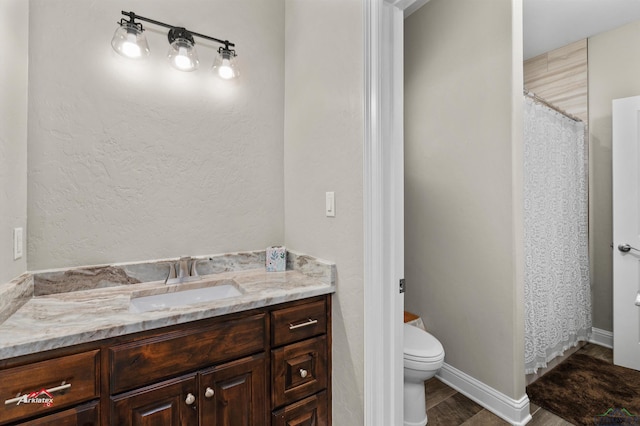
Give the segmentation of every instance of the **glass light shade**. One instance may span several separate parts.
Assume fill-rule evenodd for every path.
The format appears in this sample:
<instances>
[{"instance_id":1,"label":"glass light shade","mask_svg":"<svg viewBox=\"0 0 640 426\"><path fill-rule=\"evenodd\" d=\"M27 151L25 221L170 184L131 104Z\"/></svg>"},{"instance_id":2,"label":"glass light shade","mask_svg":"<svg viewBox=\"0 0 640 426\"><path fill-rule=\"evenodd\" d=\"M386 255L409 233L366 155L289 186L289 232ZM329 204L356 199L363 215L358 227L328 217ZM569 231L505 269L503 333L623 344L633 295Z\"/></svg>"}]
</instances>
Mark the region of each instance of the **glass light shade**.
<instances>
[{"instance_id":1,"label":"glass light shade","mask_svg":"<svg viewBox=\"0 0 640 426\"><path fill-rule=\"evenodd\" d=\"M181 71L193 71L197 69L199 63L196 50L192 42L184 38L176 38L171 44L168 54L168 59L173 67Z\"/></svg>"},{"instance_id":2,"label":"glass light shade","mask_svg":"<svg viewBox=\"0 0 640 426\"><path fill-rule=\"evenodd\" d=\"M236 62L236 56L233 51L221 48L216 56L212 67L212 71L219 77L223 79L228 80L236 78L239 76L239 73Z\"/></svg>"},{"instance_id":3,"label":"glass light shade","mask_svg":"<svg viewBox=\"0 0 640 426\"><path fill-rule=\"evenodd\" d=\"M112 39L111 44L114 50L122 56L133 59L137 59L145 57L149 55L149 49L147 41L141 28L137 24L130 22L123 22L116 30Z\"/></svg>"}]
</instances>

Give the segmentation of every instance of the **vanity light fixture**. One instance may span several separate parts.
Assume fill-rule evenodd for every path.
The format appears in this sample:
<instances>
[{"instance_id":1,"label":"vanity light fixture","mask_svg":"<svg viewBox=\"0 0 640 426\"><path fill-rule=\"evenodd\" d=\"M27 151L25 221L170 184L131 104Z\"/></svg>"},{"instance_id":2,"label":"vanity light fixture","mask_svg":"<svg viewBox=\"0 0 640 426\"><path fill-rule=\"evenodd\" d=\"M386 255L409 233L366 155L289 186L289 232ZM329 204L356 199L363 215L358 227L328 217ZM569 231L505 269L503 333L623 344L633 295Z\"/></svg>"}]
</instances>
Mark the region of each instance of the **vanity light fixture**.
<instances>
[{"instance_id":1,"label":"vanity light fixture","mask_svg":"<svg viewBox=\"0 0 640 426\"><path fill-rule=\"evenodd\" d=\"M138 59L149 55L149 48L145 37L143 33L144 29L141 23L135 23L132 18L129 22L121 18L119 26L116 30L112 39L111 44L115 51L125 57L132 59Z\"/></svg>"},{"instance_id":2,"label":"vanity light fixture","mask_svg":"<svg viewBox=\"0 0 640 426\"><path fill-rule=\"evenodd\" d=\"M141 23L134 20L143 21L170 29L167 36L170 46L167 56L170 63L174 68L183 71L193 71L197 69L199 62L195 46L194 36L216 42L224 45L219 48L212 69L215 75L223 79L233 79L239 75L235 59L237 55L234 49L234 43L194 32L182 27L174 26L138 15L133 12L121 11L122 15L129 17L129 21L122 17L110 43L116 52L125 57L133 59L138 59L149 55L149 48L145 37L143 33L144 29Z\"/></svg>"},{"instance_id":3,"label":"vanity light fixture","mask_svg":"<svg viewBox=\"0 0 640 426\"><path fill-rule=\"evenodd\" d=\"M173 28L169 30L168 37L170 45L170 48L167 56L171 65L175 68L182 71L192 71L197 69L199 63L196 50L195 49L195 42L191 33L184 28Z\"/></svg>"},{"instance_id":4,"label":"vanity light fixture","mask_svg":"<svg viewBox=\"0 0 640 426\"><path fill-rule=\"evenodd\" d=\"M225 46L219 48L212 67L213 72L223 79L232 79L238 77L239 73L237 68L235 59L236 55L235 51L229 48L230 44L225 44Z\"/></svg>"}]
</instances>

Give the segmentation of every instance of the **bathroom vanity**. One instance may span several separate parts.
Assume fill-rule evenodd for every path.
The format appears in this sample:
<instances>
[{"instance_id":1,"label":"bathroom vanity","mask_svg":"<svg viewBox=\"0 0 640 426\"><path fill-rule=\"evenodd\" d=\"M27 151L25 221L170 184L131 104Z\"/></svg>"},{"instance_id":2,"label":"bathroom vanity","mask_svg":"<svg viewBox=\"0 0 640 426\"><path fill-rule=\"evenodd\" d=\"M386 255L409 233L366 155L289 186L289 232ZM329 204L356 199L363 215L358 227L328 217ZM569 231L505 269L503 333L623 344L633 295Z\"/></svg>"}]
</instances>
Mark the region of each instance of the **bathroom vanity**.
<instances>
[{"instance_id":1,"label":"bathroom vanity","mask_svg":"<svg viewBox=\"0 0 640 426\"><path fill-rule=\"evenodd\" d=\"M241 296L198 305L138 313L123 309L122 289L91 290L107 305L109 299L104 295L115 294L111 326L105 330L94 329L94 336L111 335L104 338L90 339L91 330L74 331L74 338L60 335L58 343L64 340L75 343L54 349L36 350L37 344L31 345L31 353L0 358L0 397L5 401L0 407L0 424L63 425L331 425L331 297L334 287L296 271L272 274L256 271L229 272L242 292ZM69 296L47 296L33 303L54 303L55 298L86 300L87 294ZM0 343L4 328L14 327L21 314L19 310L0 326ZM8 347L5 352L27 352L30 346L25 343ZM32 340L44 346L56 346L56 336L50 337L48 343L34 335ZM22 314L35 319L39 310L34 307L32 312ZM29 302L22 309L29 311ZM136 327L144 330L131 332Z\"/></svg>"}]
</instances>

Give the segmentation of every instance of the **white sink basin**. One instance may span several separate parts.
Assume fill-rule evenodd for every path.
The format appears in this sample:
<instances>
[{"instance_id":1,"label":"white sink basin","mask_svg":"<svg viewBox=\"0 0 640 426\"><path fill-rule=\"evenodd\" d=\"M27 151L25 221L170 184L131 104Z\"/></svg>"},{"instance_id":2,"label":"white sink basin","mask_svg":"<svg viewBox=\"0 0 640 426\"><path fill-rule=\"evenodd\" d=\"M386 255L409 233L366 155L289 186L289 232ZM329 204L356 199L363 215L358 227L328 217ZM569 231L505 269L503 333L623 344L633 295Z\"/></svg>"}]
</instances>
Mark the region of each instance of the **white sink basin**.
<instances>
[{"instance_id":1,"label":"white sink basin","mask_svg":"<svg viewBox=\"0 0 640 426\"><path fill-rule=\"evenodd\" d=\"M138 313L159 310L179 306L184 306L198 303L207 302L236 297L243 294L234 284L220 284L218 285L194 289L189 289L147 296L132 298L130 302L130 312Z\"/></svg>"}]
</instances>

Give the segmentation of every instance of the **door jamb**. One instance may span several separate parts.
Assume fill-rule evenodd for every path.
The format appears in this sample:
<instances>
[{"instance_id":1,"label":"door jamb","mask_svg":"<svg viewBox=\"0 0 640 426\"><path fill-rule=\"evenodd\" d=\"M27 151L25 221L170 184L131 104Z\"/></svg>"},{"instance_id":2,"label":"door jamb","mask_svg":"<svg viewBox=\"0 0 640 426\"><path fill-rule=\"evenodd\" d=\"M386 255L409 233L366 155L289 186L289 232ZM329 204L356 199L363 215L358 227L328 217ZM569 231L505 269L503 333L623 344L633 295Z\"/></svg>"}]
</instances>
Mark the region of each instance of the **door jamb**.
<instances>
[{"instance_id":1,"label":"door jamb","mask_svg":"<svg viewBox=\"0 0 640 426\"><path fill-rule=\"evenodd\" d=\"M404 10L413 4L416 0L364 0L364 40L365 110L364 171L364 302L365 362L364 392L365 424L369 426L401 425L403 421L403 323L404 295L399 292L399 280L404 277L404 224L403 83L403 30Z\"/></svg>"}]
</instances>

